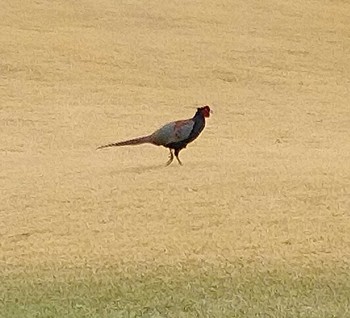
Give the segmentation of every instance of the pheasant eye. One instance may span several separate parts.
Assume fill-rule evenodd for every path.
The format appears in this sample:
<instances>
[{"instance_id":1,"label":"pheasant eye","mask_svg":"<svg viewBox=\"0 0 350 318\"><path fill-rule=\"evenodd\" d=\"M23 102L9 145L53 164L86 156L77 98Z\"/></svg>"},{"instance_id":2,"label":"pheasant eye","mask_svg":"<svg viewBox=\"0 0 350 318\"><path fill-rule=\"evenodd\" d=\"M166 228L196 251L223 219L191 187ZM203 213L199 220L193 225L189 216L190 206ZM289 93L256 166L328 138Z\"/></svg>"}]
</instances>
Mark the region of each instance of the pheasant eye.
<instances>
[{"instance_id":1,"label":"pheasant eye","mask_svg":"<svg viewBox=\"0 0 350 318\"><path fill-rule=\"evenodd\" d=\"M203 112L205 117L209 117L211 112L210 107L209 106L205 106L203 109Z\"/></svg>"}]
</instances>

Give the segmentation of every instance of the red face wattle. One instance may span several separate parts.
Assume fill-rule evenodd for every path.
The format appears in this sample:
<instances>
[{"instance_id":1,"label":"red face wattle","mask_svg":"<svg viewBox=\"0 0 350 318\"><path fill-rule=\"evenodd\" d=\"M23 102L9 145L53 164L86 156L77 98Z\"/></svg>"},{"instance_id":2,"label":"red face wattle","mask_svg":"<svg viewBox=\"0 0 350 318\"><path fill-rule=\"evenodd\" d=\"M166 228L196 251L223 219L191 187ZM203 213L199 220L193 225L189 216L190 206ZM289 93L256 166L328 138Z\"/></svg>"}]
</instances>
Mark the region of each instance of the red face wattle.
<instances>
[{"instance_id":1,"label":"red face wattle","mask_svg":"<svg viewBox=\"0 0 350 318\"><path fill-rule=\"evenodd\" d=\"M211 112L212 112L210 109L210 107L206 105L207 106L202 107L201 110L202 108L202 113L204 117L209 117Z\"/></svg>"}]
</instances>

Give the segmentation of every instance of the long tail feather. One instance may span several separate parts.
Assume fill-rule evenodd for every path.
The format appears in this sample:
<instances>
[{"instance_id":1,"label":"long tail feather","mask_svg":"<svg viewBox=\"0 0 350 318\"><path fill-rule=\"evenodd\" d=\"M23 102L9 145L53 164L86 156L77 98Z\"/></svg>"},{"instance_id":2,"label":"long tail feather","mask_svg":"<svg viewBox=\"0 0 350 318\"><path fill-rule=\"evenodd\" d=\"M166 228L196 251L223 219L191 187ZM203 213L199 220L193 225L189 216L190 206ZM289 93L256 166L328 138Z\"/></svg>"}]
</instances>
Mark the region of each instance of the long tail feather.
<instances>
[{"instance_id":1,"label":"long tail feather","mask_svg":"<svg viewBox=\"0 0 350 318\"><path fill-rule=\"evenodd\" d=\"M147 136L146 136L133 139L125 141L112 143L100 146L96 149L101 149L109 147L120 146L134 145L138 145L146 143L152 143L151 135Z\"/></svg>"}]
</instances>

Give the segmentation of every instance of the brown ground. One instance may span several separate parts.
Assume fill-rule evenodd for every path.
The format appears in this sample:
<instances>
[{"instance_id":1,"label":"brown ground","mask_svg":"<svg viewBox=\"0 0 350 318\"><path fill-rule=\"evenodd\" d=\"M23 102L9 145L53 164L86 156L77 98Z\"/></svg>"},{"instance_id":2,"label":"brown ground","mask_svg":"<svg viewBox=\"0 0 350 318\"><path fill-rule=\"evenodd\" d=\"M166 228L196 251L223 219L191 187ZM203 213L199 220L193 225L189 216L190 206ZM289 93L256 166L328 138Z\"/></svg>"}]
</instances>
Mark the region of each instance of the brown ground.
<instances>
[{"instance_id":1,"label":"brown ground","mask_svg":"<svg viewBox=\"0 0 350 318\"><path fill-rule=\"evenodd\" d=\"M110 264L171 264L201 259L216 263L237 259L298 264L327 262L350 263L350 57L350 4L346 1L276 1L146 1L141 5L136 1L15 1L5 0L0 11L0 131L1 135L0 156L0 240L1 268L9 271L40 266L102 266ZM191 117L197 105L210 104L215 111L201 137L182 152L183 168L175 163L166 169L167 149L149 145L95 151L98 145L150 133L166 122Z\"/></svg>"}]
</instances>

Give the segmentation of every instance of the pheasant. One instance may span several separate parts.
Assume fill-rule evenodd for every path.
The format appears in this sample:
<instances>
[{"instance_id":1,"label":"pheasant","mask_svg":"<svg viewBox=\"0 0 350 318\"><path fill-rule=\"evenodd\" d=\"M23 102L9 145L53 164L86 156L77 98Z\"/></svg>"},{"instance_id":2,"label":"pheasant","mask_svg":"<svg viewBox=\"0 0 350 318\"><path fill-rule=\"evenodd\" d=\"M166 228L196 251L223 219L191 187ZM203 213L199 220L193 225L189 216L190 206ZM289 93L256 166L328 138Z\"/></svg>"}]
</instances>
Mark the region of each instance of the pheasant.
<instances>
[{"instance_id":1,"label":"pheasant","mask_svg":"<svg viewBox=\"0 0 350 318\"><path fill-rule=\"evenodd\" d=\"M179 164L182 165L179 155L180 151L197 138L203 130L205 126L205 118L208 118L212 112L209 106L206 105L197 109L195 115L190 119L176 121L168 123L153 133L149 135L125 141L117 142L104 145L97 148L98 149L117 146L138 145L148 143L159 146L163 146L170 149L169 159L166 164L168 166L173 160L175 156Z\"/></svg>"}]
</instances>

